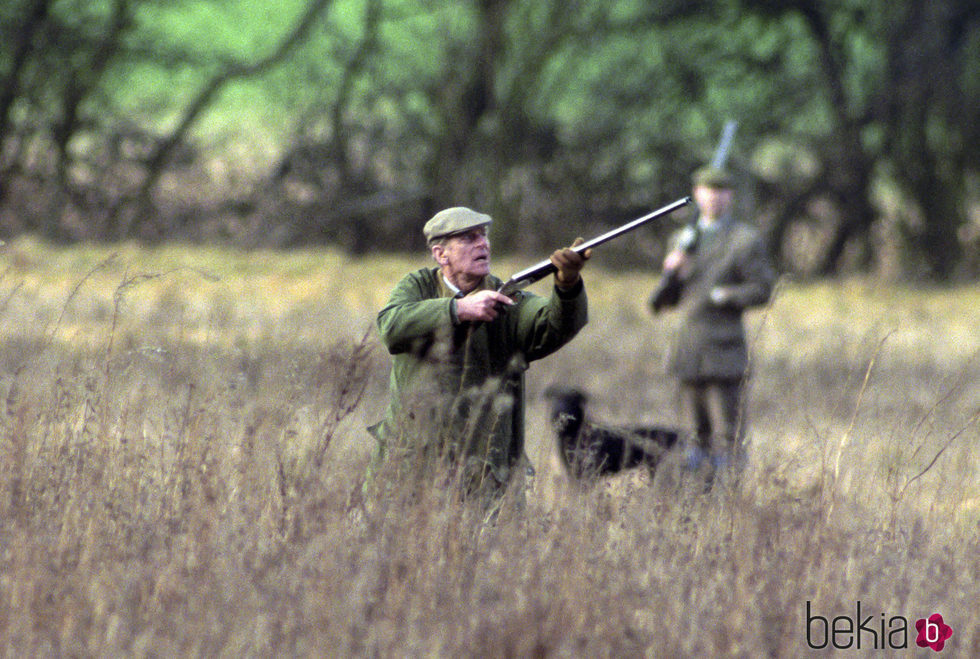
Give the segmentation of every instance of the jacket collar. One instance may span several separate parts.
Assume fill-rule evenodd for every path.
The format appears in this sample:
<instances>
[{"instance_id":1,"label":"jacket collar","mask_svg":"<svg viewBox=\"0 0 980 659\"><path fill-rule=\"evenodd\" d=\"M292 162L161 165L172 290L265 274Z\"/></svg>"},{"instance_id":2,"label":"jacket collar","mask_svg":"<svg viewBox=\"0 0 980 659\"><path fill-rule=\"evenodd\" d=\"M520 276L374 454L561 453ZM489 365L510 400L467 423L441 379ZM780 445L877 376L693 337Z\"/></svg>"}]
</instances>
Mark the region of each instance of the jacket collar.
<instances>
[{"instance_id":1,"label":"jacket collar","mask_svg":"<svg viewBox=\"0 0 980 659\"><path fill-rule=\"evenodd\" d=\"M463 297L465 294L454 285L446 279L440 270L436 269L436 276L438 283L440 297ZM484 277L478 286L472 290L486 290L494 288L490 275Z\"/></svg>"},{"instance_id":2,"label":"jacket collar","mask_svg":"<svg viewBox=\"0 0 980 659\"><path fill-rule=\"evenodd\" d=\"M734 222L733 215L730 210L729 212L710 223L703 222L703 218L699 220L698 225L699 230L703 232L719 232L727 230Z\"/></svg>"}]
</instances>

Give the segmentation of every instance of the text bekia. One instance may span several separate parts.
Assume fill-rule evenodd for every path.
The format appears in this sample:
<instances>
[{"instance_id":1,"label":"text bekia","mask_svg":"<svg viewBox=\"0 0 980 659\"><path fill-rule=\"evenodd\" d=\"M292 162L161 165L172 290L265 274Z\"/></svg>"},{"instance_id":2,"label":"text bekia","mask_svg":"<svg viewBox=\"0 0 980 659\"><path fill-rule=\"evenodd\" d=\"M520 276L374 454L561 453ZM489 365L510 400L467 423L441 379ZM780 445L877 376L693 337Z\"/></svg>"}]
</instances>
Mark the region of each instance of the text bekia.
<instances>
[{"instance_id":1,"label":"text bekia","mask_svg":"<svg viewBox=\"0 0 980 659\"><path fill-rule=\"evenodd\" d=\"M825 616L813 614L811 603L808 599L806 605L806 638L808 647L812 649L824 649L830 646L836 649L860 649L864 648L885 649L900 649L908 647L908 620L901 616L892 616L887 619L885 613L863 617L861 602L857 600L855 616L839 615L829 620Z\"/></svg>"},{"instance_id":2,"label":"text bekia","mask_svg":"<svg viewBox=\"0 0 980 659\"><path fill-rule=\"evenodd\" d=\"M861 600L856 602L854 615L841 615L831 618L814 613L811 601L807 600L805 607L806 639L808 647L815 650L825 649L829 647L840 650L851 649L906 649L909 645L909 620L899 615L888 616L884 613L863 615ZM915 621L917 635L915 642L918 647L928 647L938 652L942 650L953 632L939 613Z\"/></svg>"}]
</instances>

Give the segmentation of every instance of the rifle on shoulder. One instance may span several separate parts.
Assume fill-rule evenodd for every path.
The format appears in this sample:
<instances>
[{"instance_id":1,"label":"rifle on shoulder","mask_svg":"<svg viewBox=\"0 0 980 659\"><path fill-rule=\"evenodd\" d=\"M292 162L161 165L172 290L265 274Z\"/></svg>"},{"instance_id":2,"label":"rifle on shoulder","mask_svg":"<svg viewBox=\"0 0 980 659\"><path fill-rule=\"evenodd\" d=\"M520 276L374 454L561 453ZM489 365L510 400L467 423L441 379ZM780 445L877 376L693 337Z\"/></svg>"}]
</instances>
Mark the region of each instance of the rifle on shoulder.
<instances>
[{"instance_id":1,"label":"rifle on shoulder","mask_svg":"<svg viewBox=\"0 0 980 659\"><path fill-rule=\"evenodd\" d=\"M667 270L662 275L649 299L649 305L654 313L658 313L666 307L672 307L679 302L683 286L680 273L675 270ZM737 127L736 121L728 121L724 126L720 140L710 165L716 168L724 168ZM693 253L700 238L700 231L698 227L698 213L694 213L689 224L685 226L678 236L675 247L687 254Z\"/></svg>"},{"instance_id":2,"label":"rifle on shoulder","mask_svg":"<svg viewBox=\"0 0 980 659\"><path fill-rule=\"evenodd\" d=\"M572 248L576 253L581 254L587 250L600 245L631 231L655 219L665 216L690 203L692 199L688 196L607 232ZM544 260L516 273L500 286L498 292L509 295L555 272L557 268L548 260Z\"/></svg>"}]
</instances>

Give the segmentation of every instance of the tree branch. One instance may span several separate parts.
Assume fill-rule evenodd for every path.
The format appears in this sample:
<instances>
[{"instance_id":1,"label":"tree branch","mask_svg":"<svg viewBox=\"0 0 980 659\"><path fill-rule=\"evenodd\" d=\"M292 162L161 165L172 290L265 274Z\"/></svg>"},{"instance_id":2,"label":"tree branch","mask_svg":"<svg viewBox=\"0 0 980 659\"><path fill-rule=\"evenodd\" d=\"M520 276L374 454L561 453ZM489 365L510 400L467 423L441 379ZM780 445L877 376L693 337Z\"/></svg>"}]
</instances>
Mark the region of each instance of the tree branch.
<instances>
[{"instance_id":1,"label":"tree branch","mask_svg":"<svg viewBox=\"0 0 980 659\"><path fill-rule=\"evenodd\" d=\"M270 54L252 63L231 63L206 83L185 110L177 126L157 147L146 163L146 176L136 198L135 210L120 221L120 207L114 211L110 219L110 227L119 237L129 233L134 218L146 215L149 209L153 191L162 175L166 164L176 147L182 143L190 129L222 89L231 82L262 74L272 68L286 58L290 51L304 40L321 15L329 6L332 0L311 0L304 14L293 28Z\"/></svg>"}]
</instances>

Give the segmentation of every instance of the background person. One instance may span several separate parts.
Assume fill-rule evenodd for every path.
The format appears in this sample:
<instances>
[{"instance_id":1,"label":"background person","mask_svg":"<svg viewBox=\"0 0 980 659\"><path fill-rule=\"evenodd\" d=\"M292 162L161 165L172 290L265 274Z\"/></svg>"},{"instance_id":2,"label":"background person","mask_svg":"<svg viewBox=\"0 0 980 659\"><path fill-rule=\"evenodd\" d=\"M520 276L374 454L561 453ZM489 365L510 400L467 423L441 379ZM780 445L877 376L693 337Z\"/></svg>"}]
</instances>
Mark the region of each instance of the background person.
<instances>
[{"instance_id":1,"label":"background person","mask_svg":"<svg viewBox=\"0 0 980 659\"><path fill-rule=\"evenodd\" d=\"M776 277L760 234L756 229L736 219L733 213L734 192L732 178L726 170L706 166L694 173L693 196L700 213L696 227L679 232L664 261L664 280L676 281L674 295L666 294L659 288L649 302L655 313L666 307L675 307L682 317L668 357L668 370L679 380L682 406L695 431L695 441L688 451L688 466L697 470L707 459L711 476L740 452L745 420L740 404L743 386L748 374L748 352L742 317L746 308L767 303Z\"/></svg>"}]
</instances>

